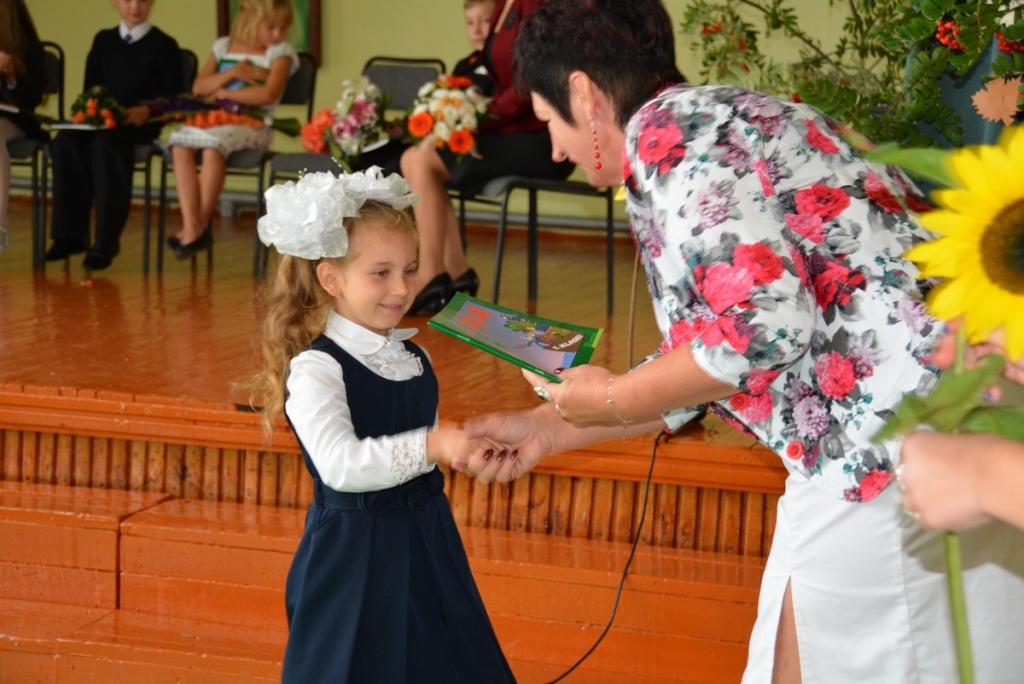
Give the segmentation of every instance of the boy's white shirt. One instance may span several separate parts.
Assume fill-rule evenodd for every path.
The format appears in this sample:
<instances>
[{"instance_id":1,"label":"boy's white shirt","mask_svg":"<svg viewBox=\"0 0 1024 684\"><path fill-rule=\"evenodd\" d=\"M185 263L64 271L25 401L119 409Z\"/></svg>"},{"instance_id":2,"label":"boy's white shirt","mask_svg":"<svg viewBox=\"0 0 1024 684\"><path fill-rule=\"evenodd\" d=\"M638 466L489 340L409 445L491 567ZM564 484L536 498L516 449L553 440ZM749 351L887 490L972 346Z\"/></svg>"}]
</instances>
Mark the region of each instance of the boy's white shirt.
<instances>
[{"instance_id":1,"label":"boy's white shirt","mask_svg":"<svg viewBox=\"0 0 1024 684\"><path fill-rule=\"evenodd\" d=\"M129 30L126 23L122 20L119 27L119 32L122 39L125 39L130 33L133 43L144 37L152 28L152 24L147 20L141 23L132 29Z\"/></svg>"},{"instance_id":2,"label":"boy's white shirt","mask_svg":"<svg viewBox=\"0 0 1024 684\"><path fill-rule=\"evenodd\" d=\"M330 355L323 352L307 350L297 355L291 362L286 385L288 393L285 409L299 439L305 447L325 485L338 491L351 492L373 491L395 486L430 471L435 466L426 462L426 439L429 428L425 427L400 434L360 440L354 431L346 388L341 367ZM402 341L413 336L417 329L394 329L388 337L381 336L330 311L325 335L376 374L398 382L408 380L423 372L417 360L399 349ZM380 372L381 358L387 358L384 372Z\"/></svg>"}]
</instances>

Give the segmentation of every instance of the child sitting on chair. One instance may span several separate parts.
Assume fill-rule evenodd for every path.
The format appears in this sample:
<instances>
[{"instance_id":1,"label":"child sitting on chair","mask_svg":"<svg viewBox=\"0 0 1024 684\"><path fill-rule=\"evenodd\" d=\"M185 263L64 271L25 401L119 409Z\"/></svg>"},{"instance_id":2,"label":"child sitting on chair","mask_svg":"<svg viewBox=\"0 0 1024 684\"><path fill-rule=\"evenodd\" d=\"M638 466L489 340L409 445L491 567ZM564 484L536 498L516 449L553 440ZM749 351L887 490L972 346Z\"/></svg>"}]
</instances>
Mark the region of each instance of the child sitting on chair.
<instances>
[{"instance_id":1,"label":"child sitting on chair","mask_svg":"<svg viewBox=\"0 0 1024 684\"><path fill-rule=\"evenodd\" d=\"M95 37L86 61L84 90L99 85L105 86L116 101L127 108L127 119L115 128L100 130L63 130L49 145L53 168L53 243L45 255L46 261L59 261L88 250L83 265L88 272L108 268L120 250L120 238L125 226L130 206L135 145L150 143L158 137L163 124L147 122L150 116L149 108L138 103L178 94L182 86L182 54L175 40L147 21L154 0L113 0L121 15L120 27L100 31ZM95 202L95 238L89 247L89 213Z\"/></svg>"},{"instance_id":2,"label":"child sitting on chair","mask_svg":"<svg viewBox=\"0 0 1024 684\"><path fill-rule=\"evenodd\" d=\"M284 40L293 19L291 0L241 0L229 37L221 37L213 44L212 53L194 82L193 91L199 96L232 100L242 105L262 108L264 114L269 114L281 99L289 78L299 67L298 55L293 47ZM172 133L168 141L172 153L174 173L182 216L182 230L166 240L178 259L186 259L209 246L213 240L209 225L225 180L227 158L231 153L245 149L266 150L271 143L272 131L268 126L255 127L243 124L229 124L209 127L183 126ZM201 174L196 159L196 150L201 150Z\"/></svg>"}]
</instances>

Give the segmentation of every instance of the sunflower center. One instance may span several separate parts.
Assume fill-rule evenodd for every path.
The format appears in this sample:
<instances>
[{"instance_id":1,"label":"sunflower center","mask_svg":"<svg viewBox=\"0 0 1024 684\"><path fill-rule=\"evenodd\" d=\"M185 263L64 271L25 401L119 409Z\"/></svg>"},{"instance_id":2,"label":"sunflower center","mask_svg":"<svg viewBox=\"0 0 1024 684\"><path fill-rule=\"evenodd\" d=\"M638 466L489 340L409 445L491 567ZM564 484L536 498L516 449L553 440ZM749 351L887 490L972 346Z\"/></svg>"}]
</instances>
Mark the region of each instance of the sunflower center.
<instances>
[{"instance_id":1,"label":"sunflower center","mask_svg":"<svg viewBox=\"0 0 1024 684\"><path fill-rule=\"evenodd\" d=\"M1016 294L1024 294L1024 199L1007 207L995 217L985 230L980 246L982 267L991 281L1003 290Z\"/></svg>"}]
</instances>

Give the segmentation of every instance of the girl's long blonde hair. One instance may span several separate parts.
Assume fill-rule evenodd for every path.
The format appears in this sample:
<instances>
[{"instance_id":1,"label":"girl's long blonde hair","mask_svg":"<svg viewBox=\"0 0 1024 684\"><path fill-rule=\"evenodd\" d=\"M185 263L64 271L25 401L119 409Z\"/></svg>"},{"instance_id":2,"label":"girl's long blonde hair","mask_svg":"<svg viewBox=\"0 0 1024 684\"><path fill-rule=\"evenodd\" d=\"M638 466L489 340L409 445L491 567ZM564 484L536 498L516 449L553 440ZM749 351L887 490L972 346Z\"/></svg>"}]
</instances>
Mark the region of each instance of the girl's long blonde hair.
<instances>
[{"instance_id":1,"label":"girl's long blonde hair","mask_svg":"<svg viewBox=\"0 0 1024 684\"><path fill-rule=\"evenodd\" d=\"M324 330L333 299L320 285L316 271L319 261L285 255L281 259L274 282L267 298L261 338L262 370L248 382L251 393L251 403L256 406L261 404L262 422L265 434L273 432L275 418L284 411L285 385L291 360L309 346ZM370 230L411 235L418 249L418 235L410 209L401 210L372 200L360 207L361 217L345 218L345 227L348 234L350 249L346 256L330 260L342 266L356 257L352 248L355 235Z\"/></svg>"},{"instance_id":2,"label":"girl's long blonde hair","mask_svg":"<svg viewBox=\"0 0 1024 684\"><path fill-rule=\"evenodd\" d=\"M230 36L232 40L247 46L255 45L256 41L256 35L259 22L268 19L275 21L283 21L290 25L294 18L294 11L291 0L240 0L236 15L230 31Z\"/></svg>"}]
</instances>

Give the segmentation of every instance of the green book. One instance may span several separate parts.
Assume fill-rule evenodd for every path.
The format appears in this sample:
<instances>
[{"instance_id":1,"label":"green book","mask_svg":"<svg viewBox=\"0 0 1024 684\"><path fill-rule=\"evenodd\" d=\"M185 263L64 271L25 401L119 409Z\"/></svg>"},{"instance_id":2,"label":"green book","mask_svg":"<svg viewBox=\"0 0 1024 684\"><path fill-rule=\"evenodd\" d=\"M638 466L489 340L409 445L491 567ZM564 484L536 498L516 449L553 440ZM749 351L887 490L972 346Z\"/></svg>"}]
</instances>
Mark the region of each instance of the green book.
<instances>
[{"instance_id":1,"label":"green book","mask_svg":"<svg viewBox=\"0 0 1024 684\"><path fill-rule=\"evenodd\" d=\"M429 320L429 326L460 339L488 352L556 382L561 381L554 371L559 368L568 368L588 363L602 334L603 329L581 326L544 318L492 304L460 292L456 294L444 309Z\"/></svg>"}]
</instances>

